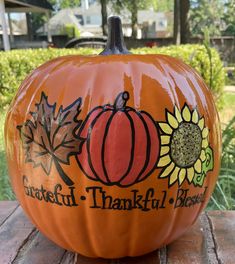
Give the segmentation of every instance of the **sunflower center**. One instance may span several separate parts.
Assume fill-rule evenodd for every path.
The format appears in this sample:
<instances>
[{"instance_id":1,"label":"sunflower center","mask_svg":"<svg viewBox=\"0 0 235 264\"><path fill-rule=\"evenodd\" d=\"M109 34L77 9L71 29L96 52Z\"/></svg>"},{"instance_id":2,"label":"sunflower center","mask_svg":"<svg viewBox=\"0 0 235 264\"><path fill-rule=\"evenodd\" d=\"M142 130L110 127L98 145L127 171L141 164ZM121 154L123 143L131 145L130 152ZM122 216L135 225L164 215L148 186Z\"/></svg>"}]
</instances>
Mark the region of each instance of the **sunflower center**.
<instances>
[{"instance_id":1,"label":"sunflower center","mask_svg":"<svg viewBox=\"0 0 235 264\"><path fill-rule=\"evenodd\" d=\"M199 157L201 152L202 144L202 137L200 128L196 125L191 123L182 122L177 129L173 132L171 140L171 147L170 145L172 161L173 160L179 167L189 167L193 165Z\"/></svg>"}]
</instances>

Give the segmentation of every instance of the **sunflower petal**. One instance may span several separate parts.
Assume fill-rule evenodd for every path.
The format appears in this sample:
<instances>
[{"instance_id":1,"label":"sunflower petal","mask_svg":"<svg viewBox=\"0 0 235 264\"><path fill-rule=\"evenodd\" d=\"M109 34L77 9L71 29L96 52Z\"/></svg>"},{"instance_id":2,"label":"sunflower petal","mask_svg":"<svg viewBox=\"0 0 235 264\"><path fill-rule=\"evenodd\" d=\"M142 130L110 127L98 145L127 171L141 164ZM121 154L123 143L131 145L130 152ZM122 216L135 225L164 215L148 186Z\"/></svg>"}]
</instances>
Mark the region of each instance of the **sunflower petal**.
<instances>
[{"instance_id":1,"label":"sunflower petal","mask_svg":"<svg viewBox=\"0 0 235 264\"><path fill-rule=\"evenodd\" d=\"M199 120L198 125L201 130L203 130L204 126L204 118L203 117Z\"/></svg>"},{"instance_id":2,"label":"sunflower petal","mask_svg":"<svg viewBox=\"0 0 235 264\"><path fill-rule=\"evenodd\" d=\"M199 118L198 113L196 109L194 109L192 116L192 122L196 124L198 123Z\"/></svg>"},{"instance_id":3,"label":"sunflower petal","mask_svg":"<svg viewBox=\"0 0 235 264\"><path fill-rule=\"evenodd\" d=\"M179 123L181 123L183 120L180 112L178 108L175 106L175 116Z\"/></svg>"},{"instance_id":4,"label":"sunflower petal","mask_svg":"<svg viewBox=\"0 0 235 264\"><path fill-rule=\"evenodd\" d=\"M165 134L171 135L173 131L169 124L167 123L159 123L159 125L162 130Z\"/></svg>"},{"instance_id":5,"label":"sunflower petal","mask_svg":"<svg viewBox=\"0 0 235 264\"><path fill-rule=\"evenodd\" d=\"M169 146L162 146L160 152L160 156L162 156L168 154L170 150Z\"/></svg>"},{"instance_id":6,"label":"sunflower petal","mask_svg":"<svg viewBox=\"0 0 235 264\"><path fill-rule=\"evenodd\" d=\"M180 168L176 166L172 173L171 174L169 184L171 185L178 179L178 175Z\"/></svg>"},{"instance_id":7,"label":"sunflower petal","mask_svg":"<svg viewBox=\"0 0 235 264\"><path fill-rule=\"evenodd\" d=\"M165 145L169 144L170 140L170 136L165 135L161 135L161 145Z\"/></svg>"},{"instance_id":8,"label":"sunflower petal","mask_svg":"<svg viewBox=\"0 0 235 264\"><path fill-rule=\"evenodd\" d=\"M193 167L191 167L187 169L187 178L189 182L190 183L191 183L194 177L195 172Z\"/></svg>"},{"instance_id":9,"label":"sunflower petal","mask_svg":"<svg viewBox=\"0 0 235 264\"><path fill-rule=\"evenodd\" d=\"M171 113L167 112L167 119L170 126L175 129L178 128L179 124L178 120L174 117Z\"/></svg>"},{"instance_id":10,"label":"sunflower petal","mask_svg":"<svg viewBox=\"0 0 235 264\"><path fill-rule=\"evenodd\" d=\"M205 150L202 149L200 156L201 161L203 162L207 159L206 158Z\"/></svg>"},{"instance_id":11,"label":"sunflower petal","mask_svg":"<svg viewBox=\"0 0 235 264\"><path fill-rule=\"evenodd\" d=\"M158 167L164 167L170 163L171 161L171 159L169 155L164 155L166 156L161 157L158 162Z\"/></svg>"},{"instance_id":12,"label":"sunflower petal","mask_svg":"<svg viewBox=\"0 0 235 264\"><path fill-rule=\"evenodd\" d=\"M160 178L168 177L172 170L174 169L175 165L172 161L170 164L170 165L167 166L162 173L161 172Z\"/></svg>"},{"instance_id":13,"label":"sunflower petal","mask_svg":"<svg viewBox=\"0 0 235 264\"><path fill-rule=\"evenodd\" d=\"M202 169L202 163L200 159L199 159L195 162L194 167L194 168L197 173L201 173Z\"/></svg>"},{"instance_id":14,"label":"sunflower petal","mask_svg":"<svg viewBox=\"0 0 235 264\"><path fill-rule=\"evenodd\" d=\"M183 182L186 176L186 169L184 168L182 168L179 173L179 184L180 186Z\"/></svg>"},{"instance_id":15,"label":"sunflower petal","mask_svg":"<svg viewBox=\"0 0 235 264\"><path fill-rule=\"evenodd\" d=\"M202 131L202 136L204 139L208 136L209 132L208 128L204 128Z\"/></svg>"},{"instance_id":16,"label":"sunflower petal","mask_svg":"<svg viewBox=\"0 0 235 264\"><path fill-rule=\"evenodd\" d=\"M182 115L184 120L187 122L189 122L191 119L191 113L187 105L185 105L182 111Z\"/></svg>"},{"instance_id":17,"label":"sunflower petal","mask_svg":"<svg viewBox=\"0 0 235 264\"><path fill-rule=\"evenodd\" d=\"M203 139L202 142L202 146L203 148L207 148L209 144L207 137L206 139Z\"/></svg>"}]
</instances>

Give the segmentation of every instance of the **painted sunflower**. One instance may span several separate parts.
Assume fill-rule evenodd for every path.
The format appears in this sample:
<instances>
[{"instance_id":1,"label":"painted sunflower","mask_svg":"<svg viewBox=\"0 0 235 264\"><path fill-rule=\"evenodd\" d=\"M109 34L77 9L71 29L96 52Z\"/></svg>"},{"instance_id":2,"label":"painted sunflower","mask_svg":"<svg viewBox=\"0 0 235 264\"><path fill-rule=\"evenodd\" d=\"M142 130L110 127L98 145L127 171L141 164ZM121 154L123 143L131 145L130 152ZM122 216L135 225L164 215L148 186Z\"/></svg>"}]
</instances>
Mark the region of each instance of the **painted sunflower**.
<instances>
[{"instance_id":1,"label":"painted sunflower","mask_svg":"<svg viewBox=\"0 0 235 264\"><path fill-rule=\"evenodd\" d=\"M177 180L180 186L186 178L190 184L193 180L194 176L202 173L202 166L206 159L206 151L205 151L209 144L208 137L209 132L207 127L205 127L205 122L204 117L200 117L197 108L191 111L186 103L181 111L175 106L173 114L166 110L166 116L167 122L159 122L158 124L162 132L161 139L160 159L159 160L157 166L163 168L162 173L158 176L161 178L169 177L169 184L171 187Z\"/></svg>"}]
</instances>

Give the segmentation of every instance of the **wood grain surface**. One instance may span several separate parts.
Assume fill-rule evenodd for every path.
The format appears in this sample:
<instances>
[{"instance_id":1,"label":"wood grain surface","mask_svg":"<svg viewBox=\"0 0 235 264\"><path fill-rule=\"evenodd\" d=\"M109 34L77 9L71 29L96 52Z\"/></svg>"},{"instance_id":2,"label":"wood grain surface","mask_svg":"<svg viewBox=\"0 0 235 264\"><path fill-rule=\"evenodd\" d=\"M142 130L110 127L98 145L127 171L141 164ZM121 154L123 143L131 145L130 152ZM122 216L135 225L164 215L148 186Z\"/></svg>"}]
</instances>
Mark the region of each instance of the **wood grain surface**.
<instances>
[{"instance_id":1,"label":"wood grain surface","mask_svg":"<svg viewBox=\"0 0 235 264\"><path fill-rule=\"evenodd\" d=\"M91 259L65 250L59 247L49 240L34 227L26 217L22 209L16 201L4 201L0 203L0 264L6 264L10 263L19 264L104 264L182 264L205 264L209 263L214 264L235 264L235 211L214 211L204 212L190 230L173 243L161 249L140 257L132 258L128 257L121 259L114 259L110 260L100 259Z\"/></svg>"}]
</instances>

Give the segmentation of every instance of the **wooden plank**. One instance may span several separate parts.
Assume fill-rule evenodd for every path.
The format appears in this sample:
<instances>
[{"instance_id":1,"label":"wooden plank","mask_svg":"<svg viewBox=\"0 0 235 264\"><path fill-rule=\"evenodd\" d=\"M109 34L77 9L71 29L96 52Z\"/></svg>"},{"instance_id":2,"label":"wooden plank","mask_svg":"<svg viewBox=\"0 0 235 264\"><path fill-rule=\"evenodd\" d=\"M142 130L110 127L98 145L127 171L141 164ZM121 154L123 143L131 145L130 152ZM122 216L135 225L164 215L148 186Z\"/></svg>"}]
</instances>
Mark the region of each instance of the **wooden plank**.
<instances>
[{"instance_id":1,"label":"wooden plank","mask_svg":"<svg viewBox=\"0 0 235 264\"><path fill-rule=\"evenodd\" d=\"M78 264L106 264L110 263L110 260L106 259L98 258L90 258L77 254L76 253L75 258L73 263ZM69 264L69 262L65 263L67 264L67 263Z\"/></svg>"},{"instance_id":2,"label":"wooden plank","mask_svg":"<svg viewBox=\"0 0 235 264\"><path fill-rule=\"evenodd\" d=\"M61 264L69 264L73 263L74 264L104 264L115 263L112 260L99 258L89 258L76 253L71 252L67 251L66 251L60 263Z\"/></svg>"},{"instance_id":3,"label":"wooden plank","mask_svg":"<svg viewBox=\"0 0 235 264\"><path fill-rule=\"evenodd\" d=\"M159 251L155 251L146 255L138 257L127 257L119 259L114 259L90 258L77 254L67 251L64 256L60 264L69 264L73 263L78 264L160 264L160 262L159 257L160 259ZM162 264L164 263L163 261Z\"/></svg>"},{"instance_id":4,"label":"wooden plank","mask_svg":"<svg viewBox=\"0 0 235 264\"><path fill-rule=\"evenodd\" d=\"M206 263L210 263L215 264L219 263L218 260L217 255L216 248L213 237L212 232L212 231L209 219L205 211L201 216L200 218L205 242L203 246L203 249L206 254Z\"/></svg>"},{"instance_id":5,"label":"wooden plank","mask_svg":"<svg viewBox=\"0 0 235 264\"><path fill-rule=\"evenodd\" d=\"M124 258L111 261L111 264L160 264L160 257L159 252L161 251L155 251L148 254L142 256L136 257L126 257ZM163 262L161 263L163 264Z\"/></svg>"},{"instance_id":6,"label":"wooden plank","mask_svg":"<svg viewBox=\"0 0 235 264\"><path fill-rule=\"evenodd\" d=\"M24 245L19 251L17 256L12 263L13 264L45 264L60 263L60 262L63 257L65 253L65 250L61 248L48 239L42 234L38 231L36 231L32 234L31 234L27 241Z\"/></svg>"},{"instance_id":7,"label":"wooden plank","mask_svg":"<svg viewBox=\"0 0 235 264\"><path fill-rule=\"evenodd\" d=\"M155 251L145 255L137 257L127 257L119 259L114 259L90 258L77 254L72 253L67 251L63 259L60 264L68 264L72 263L79 264L160 264L160 256L160 251ZM161 262L163 264L165 262Z\"/></svg>"},{"instance_id":8,"label":"wooden plank","mask_svg":"<svg viewBox=\"0 0 235 264\"><path fill-rule=\"evenodd\" d=\"M61 258L61 262L58 264L72 264L70 263L76 264L77 260L77 254L72 252L66 251L62 259Z\"/></svg>"},{"instance_id":9,"label":"wooden plank","mask_svg":"<svg viewBox=\"0 0 235 264\"><path fill-rule=\"evenodd\" d=\"M11 215L18 205L18 202L16 201L1 201L0 204L0 226L4 223L7 218Z\"/></svg>"},{"instance_id":10,"label":"wooden plank","mask_svg":"<svg viewBox=\"0 0 235 264\"><path fill-rule=\"evenodd\" d=\"M159 253L157 250L146 255L138 257L128 257L117 259L110 259L94 258L90 258L83 256L79 254L75 254L71 252L66 252L66 253L63 259L60 264L68 264L72 263L79 264L158 264L160 263L159 258Z\"/></svg>"},{"instance_id":11,"label":"wooden plank","mask_svg":"<svg viewBox=\"0 0 235 264\"><path fill-rule=\"evenodd\" d=\"M219 263L230 264L234 264L235 262L235 211L208 211L207 214L210 220L212 231L213 236L217 251L217 255L219 262Z\"/></svg>"},{"instance_id":12,"label":"wooden plank","mask_svg":"<svg viewBox=\"0 0 235 264\"><path fill-rule=\"evenodd\" d=\"M175 241L169 245L168 244L167 250L167 254L168 258L167 263L171 264L183 264L194 263L201 264L208 263L208 259L213 257L216 261L216 257L208 255L208 249L205 247L211 247L210 243L206 242L209 237L210 228L206 228L207 223L203 213L199 219L188 231ZM213 264L218 262L211 262Z\"/></svg>"},{"instance_id":13,"label":"wooden plank","mask_svg":"<svg viewBox=\"0 0 235 264\"><path fill-rule=\"evenodd\" d=\"M0 230L0 259L1 263L7 264L12 262L16 256L18 251L20 248L25 242L34 229L34 227L33 226L25 216L21 208L22 207L18 207L8 219L1 225Z\"/></svg>"}]
</instances>

